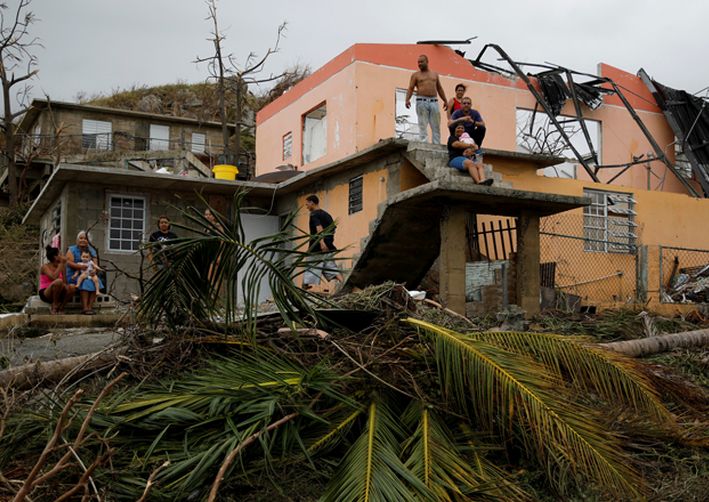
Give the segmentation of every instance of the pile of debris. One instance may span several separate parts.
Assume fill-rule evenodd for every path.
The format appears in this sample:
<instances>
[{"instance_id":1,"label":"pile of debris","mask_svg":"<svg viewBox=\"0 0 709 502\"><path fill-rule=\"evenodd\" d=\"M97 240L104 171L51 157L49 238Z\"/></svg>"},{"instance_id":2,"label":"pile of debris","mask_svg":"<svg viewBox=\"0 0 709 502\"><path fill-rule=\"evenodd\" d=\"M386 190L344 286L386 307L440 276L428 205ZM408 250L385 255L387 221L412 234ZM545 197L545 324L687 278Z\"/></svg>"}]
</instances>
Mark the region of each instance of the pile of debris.
<instances>
[{"instance_id":1,"label":"pile of debris","mask_svg":"<svg viewBox=\"0 0 709 502\"><path fill-rule=\"evenodd\" d=\"M681 269L679 274L672 278L670 289L667 291L663 292L663 301L675 303L709 303L709 263L703 266Z\"/></svg>"}]
</instances>

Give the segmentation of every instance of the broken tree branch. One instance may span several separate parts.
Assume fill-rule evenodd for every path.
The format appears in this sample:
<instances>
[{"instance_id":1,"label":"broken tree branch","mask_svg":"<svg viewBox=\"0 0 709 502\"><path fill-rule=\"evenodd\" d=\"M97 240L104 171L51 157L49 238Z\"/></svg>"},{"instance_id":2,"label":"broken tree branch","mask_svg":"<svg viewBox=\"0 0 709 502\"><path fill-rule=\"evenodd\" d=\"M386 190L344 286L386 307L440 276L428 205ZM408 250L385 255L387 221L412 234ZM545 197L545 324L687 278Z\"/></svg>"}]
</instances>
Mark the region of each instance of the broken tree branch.
<instances>
[{"instance_id":1,"label":"broken tree branch","mask_svg":"<svg viewBox=\"0 0 709 502\"><path fill-rule=\"evenodd\" d=\"M214 502L218 493L219 486L232 462L241 451L255 441L262 435L278 428L284 424L298 416L299 412L294 412L282 418L248 437L247 439L235 447L228 455L222 464L210 490L208 502Z\"/></svg>"},{"instance_id":2,"label":"broken tree branch","mask_svg":"<svg viewBox=\"0 0 709 502\"><path fill-rule=\"evenodd\" d=\"M56 380L68 372L80 367L84 370L89 370L103 365L115 360L117 354L104 351L90 354L65 358L51 361L32 363L0 371L0 387L7 387L11 386L15 389L24 389L29 388L41 381L50 380L48 381Z\"/></svg>"}]
</instances>

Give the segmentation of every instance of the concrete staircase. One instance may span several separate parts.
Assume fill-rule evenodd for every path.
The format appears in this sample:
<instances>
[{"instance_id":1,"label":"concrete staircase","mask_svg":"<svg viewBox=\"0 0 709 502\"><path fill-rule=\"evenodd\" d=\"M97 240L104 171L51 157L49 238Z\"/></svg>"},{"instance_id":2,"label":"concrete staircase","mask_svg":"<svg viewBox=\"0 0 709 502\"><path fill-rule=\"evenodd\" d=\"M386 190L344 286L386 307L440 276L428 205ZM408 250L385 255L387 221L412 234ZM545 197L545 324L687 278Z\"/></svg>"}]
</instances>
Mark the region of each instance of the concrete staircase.
<instances>
[{"instance_id":1,"label":"concrete staircase","mask_svg":"<svg viewBox=\"0 0 709 502\"><path fill-rule=\"evenodd\" d=\"M431 181L442 179L443 180L453 180L461 183L473 185L475 184L467 173L448 167L448 155L447 148L443 145L435 145L427 143L410 142L408 146L406 155L407 159ZM483 164L485 171L485 176L494 180L493 186L501 188L512 188L512 184L508 182L503 181L501 174L494 171L491 165L484 162L484 154L483 156Z\"/></svg>"},{"instance_id":2,"label":"concrete staircase","mask_svg":"<svg viewBox=\"0 0 709 502\"><path fill-rule=\"evenodd\" d=\"M396 196L386 202L379 204L377 218L370 223L368 236L360 241L361 254L353 256L351 271L345 282L345 289L362 288L382 280L392 280L413 288L417 286L434 263L440 252L440 222L444 208L439 200L413 206L401 202ZM407 160L432 182L439 181L446 184L489 191L489 187L478 186L467 173L462 173L447 166L448 154L445 146L426 143L410 142L406 154ZM511 184L503 181L500 173L494 172L489 164L484 164L486 176L494 179L493 190L511 188Z\"/></svg>"}]
</instances>

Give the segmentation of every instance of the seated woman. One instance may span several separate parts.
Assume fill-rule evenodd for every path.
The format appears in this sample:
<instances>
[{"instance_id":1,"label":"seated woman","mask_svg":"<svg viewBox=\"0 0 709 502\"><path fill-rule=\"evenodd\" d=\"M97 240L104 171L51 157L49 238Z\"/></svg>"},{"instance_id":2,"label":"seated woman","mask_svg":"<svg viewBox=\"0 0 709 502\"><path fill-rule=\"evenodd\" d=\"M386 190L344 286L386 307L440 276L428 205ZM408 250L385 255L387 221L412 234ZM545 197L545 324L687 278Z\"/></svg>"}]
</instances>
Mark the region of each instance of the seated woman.
<instances>
[{"instance_id":1,"label":"seated woman","mask_svg":"<svg viewBox=\"0 0 709 502\"><path fill-rule=\"evenodd\" d=\"M85 251L89 253L93 262L98 266L98 256L96 250L89 243L88 237L86 231L81 231L77 234L76 245L70 246L66 255L66 275L68 283L76 287L78 276L75 276L75 271L83 272L90 267L87 264L81 261L81 253ZM93 306L98 292L93 280L83 280L78 288L82 306L82 314L91 315L96 314L93 310ZM99 281L99 289L103 288L103 284Z\"/></svg>"},{"instance_id":2,"label":"seated woman","mask_svg":"<svg viewBox=\"0 0 709 502\"><path fill-rule=\"evenodd\" d=\"M463 124L458 124L455 128L453 133L449 138L447 143L449 154L449 166L463 172L467 172L477 184L489 186L493 183L492 179L484 179L484 168L481 160L475 155L478 145L464 141L465 128Z\"/></svg>"},{"instance_id":3,"label":"seated woman","mask_svg":"<svg viewBox=\"0 0 709 502\"><path fill-rule=\"evenodd\" d=\"M39 287L39 296L42 301L51 304L50 312L53 314L63 314L65 305L75 292L76 286L66 284L63 265L66 259L60 253L59 249L51 246L46 246L46 254L47 262L40 268Z\"/></svg>"}]
</instances>

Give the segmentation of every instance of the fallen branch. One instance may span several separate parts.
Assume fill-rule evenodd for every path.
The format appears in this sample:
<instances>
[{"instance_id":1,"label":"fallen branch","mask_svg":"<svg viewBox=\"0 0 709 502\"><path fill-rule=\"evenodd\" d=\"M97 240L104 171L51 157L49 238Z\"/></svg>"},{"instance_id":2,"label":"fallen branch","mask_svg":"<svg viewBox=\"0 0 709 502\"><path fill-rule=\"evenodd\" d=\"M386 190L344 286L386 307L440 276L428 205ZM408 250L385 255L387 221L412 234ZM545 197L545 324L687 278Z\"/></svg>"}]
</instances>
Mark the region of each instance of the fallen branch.
<instances>
[{"instance_id":1,"label":"fallen branch","mask_svg":"<svg viewBox=\"0 0 709 502\"><path fill-rule=\"evenodd\" d=\"M25 481L12 502L23 502L35 487L44 483L69 466L69 461L78 449L83 445L89 425L98 406L102 400L120 380L128 375L125 371L105 386L89 408L76 437L71 445L66 444L57 446L57 442L68 427L68 414L83 393L83 389L78 389L65 405L56 424L54 432ZM86 489L87 483L91 478L93 471L107 459L113 453L110 449L94 461L84 472L78 483L58 500L67 500L82 488ZM66 453L54 464L50 470L40 476L39 472L43 469L50 454L59 448L64 446L68 447Z\"/></svg>"},{"instance_id":2,"label":"fallen branch","mask_svg":"<svg viewBox=\"0 0 709 502\"><path fill-rule=\"evenodd\" d=\"M147 480L145 488L143 493L140 498L137 502L145 502L152 487L155 482L154 480L159 472L166 467L170 465L170 461L166 460L165 462L158 467L152 471Z\"/></svg>"},{"instance_id":3,"label":"fallen branch","mask_svg":"<svg viewBox=\"0 0 709 502\"><path fill-rule=\"evenodd\" d=\"M633 340L615 342L599 344L601 347L618 352L631 357L640 357L668 351L677 348L684 348L697 347L709 345L709 328L699 330L663 335Z\"/></svg>"},{"instance_id":4,"label":"fallen branch","mask_svg":"<svg viewBox=\"0 0 709 502\"><path fill-rule=\"evenodd\" d=\"M430 305L442 310L448 314L452 316L456 317L465 321L473 326L476 326L475 323L465 316L458 313L444 306L439 303L429 299L424 299L423 302Z\"/></svg>"},{"instance_id":5,"label":"fallen branch","mask_svg":"<svg viewBox=\"0 0 709 502\"><path fill-rule=\"evenodd\" d=\"M287 415L263 429L253 434L234 448L227 456L222 464L210 490L208 502L214 502L218 493L219 486L225 475L229 467L238 454L242 450L255 441L263 434L278 428L284 424L298 416L299 412L295 412Z\"/></svg>"},{"instance_id":6,"label":"fallen branch","mask_svg":"<svg viewBox=\"0 0 709 502\"><path fill-rule=\"evenodd\" d=\"M65 358L51 361L31 363L0 371L0 387L19 389L23 389L30 388L39 382L47 380L52 381L60 378L68 372L80 367L84 370L90 370L115 360L116 354L110 352L103 351L95 353Z\"/></svg>"}]
</instances>

